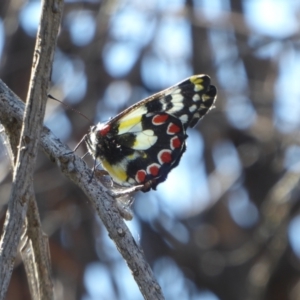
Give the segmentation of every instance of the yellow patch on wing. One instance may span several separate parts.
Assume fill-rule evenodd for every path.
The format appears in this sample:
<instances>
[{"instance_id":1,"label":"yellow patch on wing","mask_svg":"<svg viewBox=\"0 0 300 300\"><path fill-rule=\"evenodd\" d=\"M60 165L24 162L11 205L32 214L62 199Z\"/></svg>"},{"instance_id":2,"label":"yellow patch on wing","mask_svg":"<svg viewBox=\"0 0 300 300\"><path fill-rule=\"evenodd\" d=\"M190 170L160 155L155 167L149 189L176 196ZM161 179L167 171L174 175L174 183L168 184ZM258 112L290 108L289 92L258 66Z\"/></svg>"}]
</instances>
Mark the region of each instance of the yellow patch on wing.
<instances>
[{"instance_id":1,"label":"yellow patch on wing","mask_svg":"<svg viewBox=\"0 0 300 300\"><path fill-rule=\"evenodd\" d=\"M203 90L203 87L202 82L203 84L203 79L201 78L198 77L200 76L192 76L191 75L190 80L195 86L194 91L197 92Z\"/></svg>"},{"instance_id":2,"label":"yellow patch on wing","mask_svg":"<svg viewBox=\"0 0 300 300\"><path fill-rule=\"evenodd\" d=\"M148 129L135 134L135 140L134 145L130 148L137 150L144 150L148 149L155 144L157 140L157 136L155 134L154 136L154 131L150 129Z\"/></svg>"},{"instance_id":3,"label":"yellow patch on wing","mask_svg":"<svg viewBox=\"0 0 300 300\"><path fill-rule=\"evenodd\" d=\"M122 162L118 164L114 165L109 164L106 160L102 160L101 162L103 167L109 174L113 179L115 181L120 184L124 185L124 182L126 182L127 176L126 171L125 173L126 166L123 165Z\"/></svg>"},{"instance_id":4,"label":"yellow patch on wing","mask_svg":"<svg viewBox=\"0 0 300 300\"><path fill-rule=\"evenodd\" d=\"M131 112L128 113L122 117L121 117L119 121L118 134L121 134L129 132L138 132L142 130L142 126L141 121L142 117L146 112L147 114L147 109L145 106L141 106Z\"/></svg>"},{"instance_id":5,"label":"yellow patch on wing","mask_svg":"<svg viewBox=\"0 0 300 300\"><path fill-rule=\"evenodd\" d=\"M136 155L135 151L133 154L129 155L128 154L126 158L128 158L126 159L130 161L135 159L137 155Z\"/></svg>"},{"instance_id":6,"label":"yellow patch on wing","mask_svg":"<svg viewBox=\"0 0 300 300\"><path fill-rule=\"evenodd\" d=\"M147 159L147 154L143 151L134 151L134 153L130 155L127 155L126 158L127 162L129 162L136 159L137 158L141 157L145 159L146 157Z\"/></svg>"},{"instance_id":7,"label":"yellow patch on wing","mask_svg":"<svg viewBox=\"0 0 300 300\"><path fill-rule=\"evenodd\" d=\"M206 94L204 94L203 96L202 94L202 99L204 102L211 99L211 96Z\"/></svg>"},{"instance_id":8,"label":"yellow patch on wing","mask_svg":"<svg viewBox=\"0 0 300 300\"><path fill-rule=\"evenodd\" d=\"M126 121L122 120L119 121L118 134L122 135L120 134L131 132L137 132L142 130L141 121L142 116L137 116L130 119L124 120Z\"/></svg>"}]
</instances>

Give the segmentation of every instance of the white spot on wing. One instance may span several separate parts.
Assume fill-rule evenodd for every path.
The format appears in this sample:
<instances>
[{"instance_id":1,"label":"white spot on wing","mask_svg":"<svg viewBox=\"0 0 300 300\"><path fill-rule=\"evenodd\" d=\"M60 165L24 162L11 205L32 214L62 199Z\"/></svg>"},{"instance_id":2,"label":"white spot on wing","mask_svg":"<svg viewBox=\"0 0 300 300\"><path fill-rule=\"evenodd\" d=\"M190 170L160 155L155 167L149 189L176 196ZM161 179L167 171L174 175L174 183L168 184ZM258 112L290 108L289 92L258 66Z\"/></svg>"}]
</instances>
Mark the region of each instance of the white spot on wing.
<instances>
[{"instance_id":1,"label":"white spot on wing","mask_svg":"<svg viewBox=\"0 0 300 300\"><path fill-rule=\"evenodd\" d=\"M162 109L160 110L165 111L166 110L167 104L165 100L163 99L161 99L160 102L162 105Z\"/></svg>"},{"instance_id":2,"label":"white spot on wing","mask_svg":"<svg viewBox=\"0 0 300 300\"><path fill-rule=\"evenodd\" d=\"M181 102L177 102L179 103L174 103L174 106L170 109L167 111L169 114L170 112L170 114L179 112L184 106L185 105Z\"/></svg>"},{"instance_id":3,"label":"white spot on wing","mask_svg":"<svg viewBox=\"0 0 300 300\"><path fill-rule=\"evenodd\" d=\"M200 100L200 96L197 94L196 93L193 97L193 101L195 101L196 102Z\"/></svg>"},{"instance_id":4,"label":"white spot on wing","mask_svg":"<svg viewBox=\"0 0 300 300\"><path fill-rule=\"evenodd\" d=\"M157 136L155 135L153 130L148 129L135 134L135 139L136 137L133 147L132 145L132 149L139 150L144 150L148 149L153 145L155 144L157 140Z\"/></svg>"},{"instance_id":5,"label":"white spot on wing","mask_svg":"<svg viewBox=\"0 0 300 300\"><path fill-rule=\"evenodd\" d=\"M197 109L197 106L195 104L189 107L189 111L192 113L193 112Z\"/></svg>"},{"instance_id":6,"label":"white spot on wing","mask_svg":"<svg viewBox=\"0 0 300 300\"><path fill-rule=\"evenodd\" d=\"M179 117L182 123L186 123L188 120L188 116L189 115L185 114Z\"/></svg>"},{"instance_id":7,"label":"white spot on wing","mask_svg":"<svg viewBox=\"0 0 300 300\"><path fill-rule=\"evenodd\" d=\"M132 185L136 184L136 182L133 178L129 178L128 181L128 183Z\"/></svg>"},{"instance_id":8,"label":"white spot on wing","mask_svg":"<svg viewBox=\"0 0 300 300\"><path fill-rule=\"evenodd\" d=\"M179 101L179 103L183 101L183 98L182 94L178 93L180 94L172 94L172 103L178 103Z\"/></svg>"},{"instance_id":9,"label":"white spot on wing","mask_svg":"<svg viewBox=\"0 0 300 300\"><path fill-rule=\"evenodd\" d=\"M195 113L197 114L194 114L193 119L199 119L200 118L200 114L199 113Z\"/></svg>"}]
</instances>

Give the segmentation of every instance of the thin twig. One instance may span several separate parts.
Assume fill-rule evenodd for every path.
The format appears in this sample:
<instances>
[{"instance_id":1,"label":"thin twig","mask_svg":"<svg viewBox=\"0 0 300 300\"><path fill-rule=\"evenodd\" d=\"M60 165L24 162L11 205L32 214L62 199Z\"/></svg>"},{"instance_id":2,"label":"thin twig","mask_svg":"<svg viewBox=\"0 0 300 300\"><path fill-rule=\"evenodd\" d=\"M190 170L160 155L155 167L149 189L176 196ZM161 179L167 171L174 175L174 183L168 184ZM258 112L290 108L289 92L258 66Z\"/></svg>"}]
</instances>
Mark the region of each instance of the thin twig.
<instances>
[{"instance_id":1,"label":"thin twig","mask_svg":"<svg viewBox=\"0 0 300 300\"><path fill-rule=\"evenodd\" d=\"M21 248L21 253L25 268L30 290L31 296L33 300L43 299L48 300L54 298L53 290L53 286L51 278L50 258L49 251L48 239L42 231L41 224L33 190L29 192L31 193L26 218L27 220L26 225L26 229L21 241L23 245ZM8 138L8 142L6 145L9 151L11 160L12 168L14 168L15 162L17 155L17 149L19 138L20 138L21 124L15 123L10 126L5 127L5 132Z\"/></svg>"},{"instance_id":2,"label":"thin twig","mask_svg":"<svg viewBox=\"0 0 300 300\"><path fill-rule=\"evenodd\" d=\"M0 243L0 299L5 299L6 294L10 280L18 247L27 210L28 203L32 193L33 171L36 159L40 135L42 128L43 121L46 103L48 86L55 47L62 11L62 6L63 2L60 0L45 0L42 6L41 23L38 32L34 54L32 71L23 122L18 149L18 153L14 170L13 179L12 190L9 201L3 232Z\"/></svg>"},{"instance_id":3,"label":"thin twig","mask_svg":"<svg viewBox=\"0 0 300 300\"><path fill-rule=\"evenodd\" d=\"M48 237L42 232L37 205L34 197L34 193L32 190L32 197L29 202L26 220L27 220L26 240L21 250L22 257L26 271L27 276L30 286L31 296L33 300L37 300L42 299L47 300L54 299L54 295L53 286L51 278L51 267Z\"/></svg>"}]
</instances>

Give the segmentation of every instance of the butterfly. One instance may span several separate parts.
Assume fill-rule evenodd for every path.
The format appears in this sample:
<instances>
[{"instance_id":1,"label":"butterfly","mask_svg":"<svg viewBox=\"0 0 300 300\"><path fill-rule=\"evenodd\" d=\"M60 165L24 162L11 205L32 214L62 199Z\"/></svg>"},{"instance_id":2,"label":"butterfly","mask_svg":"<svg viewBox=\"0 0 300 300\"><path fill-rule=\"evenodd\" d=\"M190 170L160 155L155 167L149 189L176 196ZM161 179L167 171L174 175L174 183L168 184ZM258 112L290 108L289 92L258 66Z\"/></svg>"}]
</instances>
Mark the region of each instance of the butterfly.
<instances>
[{"instance_id":1,"label":"butterfly","mask_svg":"<svg viewBox=\"0 0 300 300\"><path fill-rule=\"evenodd\" d=\"M130 187L141 186L141 190L145 192L151 189L156 189L157 185L165 181L170 171L178 165L182 156L186 149L186 142L187 136L186 131L188 127L194 127L201 118L212 108L217 96L217 90L210 82L210 77L206 75L194 75L171 87L144 99L129 107L105 123L99 123L91 128L89 133L83 138L91 155L100 162L116 184L122 187Z\"/></svg>"}]
</instances>

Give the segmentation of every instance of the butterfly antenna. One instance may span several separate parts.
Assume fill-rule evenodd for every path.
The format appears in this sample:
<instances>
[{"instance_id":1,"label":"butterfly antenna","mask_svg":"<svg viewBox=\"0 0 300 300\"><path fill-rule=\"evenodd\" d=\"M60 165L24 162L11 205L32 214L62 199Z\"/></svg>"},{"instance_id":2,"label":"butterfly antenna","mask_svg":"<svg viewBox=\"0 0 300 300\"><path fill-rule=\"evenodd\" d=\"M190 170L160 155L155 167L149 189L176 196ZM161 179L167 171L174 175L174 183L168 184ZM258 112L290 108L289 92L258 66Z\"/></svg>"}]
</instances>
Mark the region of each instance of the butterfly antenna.
<instances>
[{"instance_id":1,"label":"butterfly antenna","mask_svg":"<svg viewBox=\"0 0 300 300\"><path fill-rule=\"evenodd\" d=\"M59 102L65 107L77 113L83 117L87 120L92 124L94 123L86 116L79 111L71 107L65 103L52 96L53 95L49 94L46 96L51 99Z\"/></svg>"}]
</instances>

